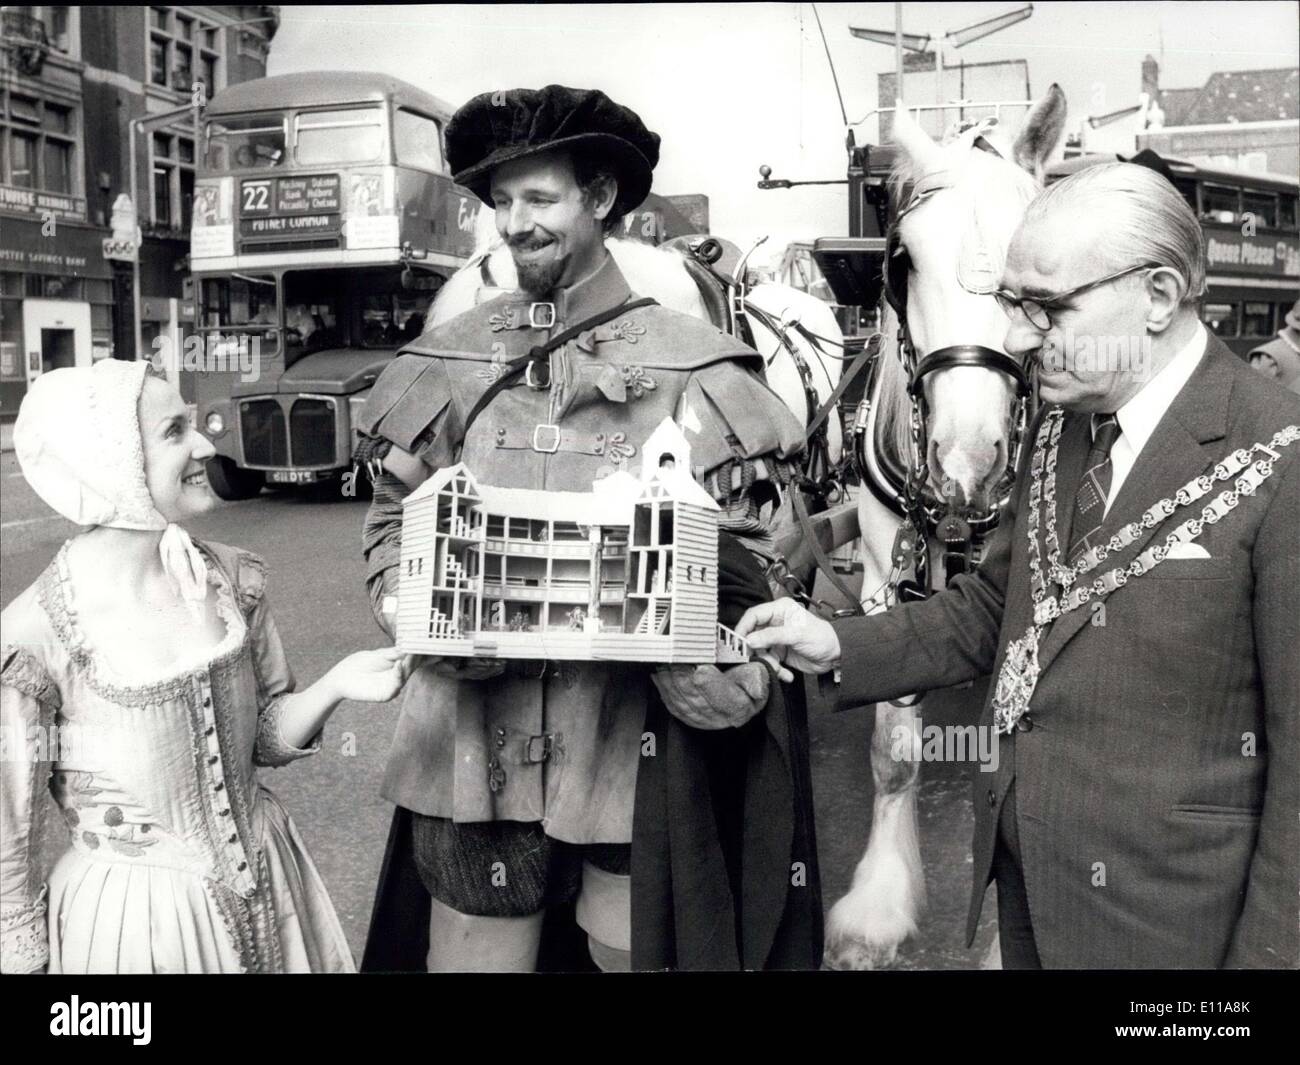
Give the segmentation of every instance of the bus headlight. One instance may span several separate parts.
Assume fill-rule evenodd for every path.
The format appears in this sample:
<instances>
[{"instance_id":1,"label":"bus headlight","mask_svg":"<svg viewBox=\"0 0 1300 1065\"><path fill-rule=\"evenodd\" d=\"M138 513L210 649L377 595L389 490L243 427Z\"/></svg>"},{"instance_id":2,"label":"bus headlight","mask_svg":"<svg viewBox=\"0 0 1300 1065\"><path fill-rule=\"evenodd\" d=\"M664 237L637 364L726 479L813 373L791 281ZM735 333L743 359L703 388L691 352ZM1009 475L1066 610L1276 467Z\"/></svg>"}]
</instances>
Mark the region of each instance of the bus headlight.
<instances>
[{"instance_id":1,"label":"bus headlight","mask_svg":"<svg viewBox=\"0 0 1300 1065\"><path fill-rule=\"evenodd\" d=\"M205 422L206 430L210 436L217 436L224 432L225 428L224 420L219 411L210 411L206 417Z\"/></svg>"}]
</instances>

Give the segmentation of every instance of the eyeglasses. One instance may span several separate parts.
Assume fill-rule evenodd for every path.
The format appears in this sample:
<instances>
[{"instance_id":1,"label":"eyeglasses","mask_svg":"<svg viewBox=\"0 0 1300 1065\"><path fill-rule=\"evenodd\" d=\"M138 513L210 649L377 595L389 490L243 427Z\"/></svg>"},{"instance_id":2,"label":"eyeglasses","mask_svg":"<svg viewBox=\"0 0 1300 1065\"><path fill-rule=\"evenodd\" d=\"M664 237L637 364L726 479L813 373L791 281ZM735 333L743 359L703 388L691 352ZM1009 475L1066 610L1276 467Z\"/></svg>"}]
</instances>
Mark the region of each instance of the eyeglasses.
<instances>
[{"instance_id":1,"label":"eyeglasses","mask_svg":"<svg viewBox=\"0 0 1300 1065\"><path fill-rule=\"evenodd\" d=\"M1024 299L1006 290L996 290L993 295L1008 317L1014 321L1022 314L1035 328L1046 331L1052 328L1051 312L1063 309L1054 305L1138 271L1161 267L1161 263L1148 262L1133 266L1088 283L1060 293Z\"/></svg>"}]
</instances>

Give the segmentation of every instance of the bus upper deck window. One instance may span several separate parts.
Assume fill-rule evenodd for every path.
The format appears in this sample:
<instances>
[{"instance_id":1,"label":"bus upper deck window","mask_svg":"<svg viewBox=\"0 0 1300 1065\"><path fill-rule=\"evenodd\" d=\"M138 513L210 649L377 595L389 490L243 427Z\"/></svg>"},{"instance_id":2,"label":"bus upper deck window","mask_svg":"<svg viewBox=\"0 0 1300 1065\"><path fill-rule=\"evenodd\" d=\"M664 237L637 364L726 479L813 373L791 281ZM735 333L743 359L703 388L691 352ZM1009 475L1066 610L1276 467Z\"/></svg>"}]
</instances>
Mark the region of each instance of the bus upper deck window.
<instances>
[{"instance_id":1,"label":"bus upper deck window","mask_svg":"<svg viewBox=\"0 0 1300 1065\"><path fill-rule=\"evenodd\" d=\"M434 119L400 108L396 113L395 128L397 163L441 173L444 169L439 127Z\"/></svg>"},{"instance_id":2,"label":"bus upper deck window","mask_svg":"<svg viewBox=\"0 0 1300 1065\"><path fill-rule=\"evenodd\" d=\"M1281 193L1279 197L1279 212L1278 225L1281 229L1294 231L1297 227L1297 196L1293 194Z\"/></svg>"},{"instance_id":3,"label":"bus upper deck window","mask_svg":"<svg viewBox=\"0 0 1300 1065\"><path fill-rule=\"evenodd\" d=\"M1234 303L1207 303L1204 308L1203 315L1205 323L1211 332L1220 337L1234 337L1238 335L1237 313L1239 305Z\"/></svg>"},{"instance_id":4,"label":"bus upper deck window","mask_svg":"<svg viewBox=\"0 0 1300 1065\"><path fill-rule=\"evenodd\" d=\"M285 159L285 123L283 117L275 115L264 115L248 118L229 118L210 122L207 127L206 168L214 171L260 169L282 166Z\"/></svg>"},{"instance_id":5,"label":"bus upper deck window","mask_svg":"<svg viewBox=\"0 0 1300 1065\"><path fill-rule=\"evenodd\" d=\"M382 113L378 107L301 113L296 118L295 155L296 162L301 165L345 164L378 161L383 147Z\"/></svg>"},{"instance_id":6,"label":"bus upper deck window","mask_svg":"<svg viewBox=\"0 0 1300 1065\"><path fill-rule=\"evenodd\" d=\"M1201 210L1201 220L1230 224L1237 223L1240 215L1240 189L1228 186L1207 184L1202 185Z\"/></svg>"},{"instance_id":7,"label":"bus upper deck window","mask_svg":"<svg viewBox=\"0 0 1300 1065\"><path fill-rule=\"evenodd\" d=\"M1244 303L1242 320L1241 337L1270 337L1274 334L1273 315L1274 304L1267 302L1259 302L1249 301Z\"/></svg>"},{"instance_id":8,"label":"bus upper deck window","mask_svg":"<svg viewBox=\"0 0 1300 1065\"><path fill-rule=\"evenodd\" d=\"M1256 227L1273 228L1277 225L1277 194L1242 190L1242 211L1243 219L1252 218Z\"/></svg>"}]
</instances>

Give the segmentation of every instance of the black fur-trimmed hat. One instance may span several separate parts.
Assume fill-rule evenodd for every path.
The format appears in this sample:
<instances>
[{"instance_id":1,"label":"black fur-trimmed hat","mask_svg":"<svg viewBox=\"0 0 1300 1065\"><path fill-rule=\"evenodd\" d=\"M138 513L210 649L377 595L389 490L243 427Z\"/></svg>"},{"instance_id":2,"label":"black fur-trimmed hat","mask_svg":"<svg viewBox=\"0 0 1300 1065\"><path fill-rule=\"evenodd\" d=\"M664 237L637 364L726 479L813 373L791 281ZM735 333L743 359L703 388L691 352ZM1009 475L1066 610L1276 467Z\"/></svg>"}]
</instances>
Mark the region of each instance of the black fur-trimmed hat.
<instances>
[{"instance_id":1,"label":"black fur-trimmed hat","mask_svg":"<svg viewBox=\"0 0 1300 1065\"><path fill-rule=\"evenodd\" d=\"M648 130L635 112L614 102L601 91L549 85L539 90L519 89L485 93L471 99L456 112L446 127L447 156L456 182L472 191L490 206L490 179L493 169L504 163L564 147L587 147L606 157L618 176L618 192L613 211L621 214L638 206L650 192L653 170L659 159L660 136Z\"/></svg>"}]
</instances>

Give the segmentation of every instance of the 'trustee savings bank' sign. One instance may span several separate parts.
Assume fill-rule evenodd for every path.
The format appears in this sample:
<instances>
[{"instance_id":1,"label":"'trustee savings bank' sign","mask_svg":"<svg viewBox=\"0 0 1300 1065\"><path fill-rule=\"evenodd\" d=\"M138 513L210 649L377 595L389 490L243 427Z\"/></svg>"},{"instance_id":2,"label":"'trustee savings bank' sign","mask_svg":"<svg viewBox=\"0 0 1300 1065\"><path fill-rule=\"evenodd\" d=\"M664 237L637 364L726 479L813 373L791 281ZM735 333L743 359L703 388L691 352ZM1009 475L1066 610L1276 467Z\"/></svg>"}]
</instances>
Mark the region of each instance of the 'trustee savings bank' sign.
<instances>
[{"instance_id":1,"label":"'trustee savings bank' sign","mask_svg":"<svg viewBox=\"0 0 1300 1065\"><path fill-rule=\"evenodd\" d=\"M1228 227L1218 230L1207 227L1205 231L1207 265L1210 270L1228 271L1238 273L1293 277L1300 277L1300 239L1288 236L1260 234L1248 236L1233 228Z\"/></svg>"}]
</instances>

